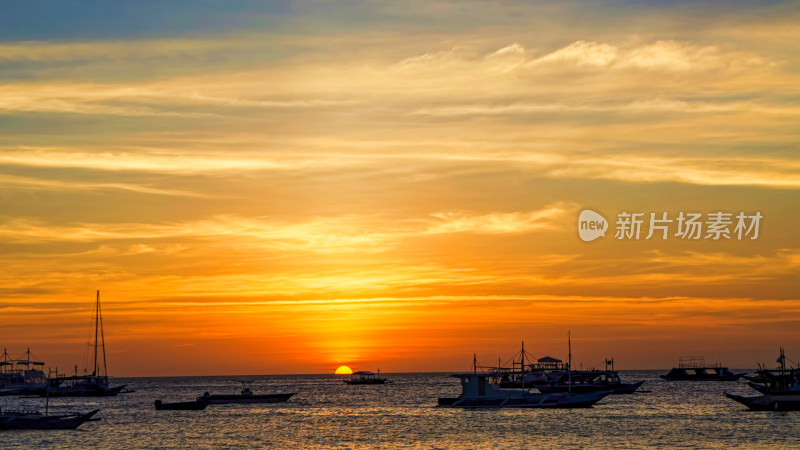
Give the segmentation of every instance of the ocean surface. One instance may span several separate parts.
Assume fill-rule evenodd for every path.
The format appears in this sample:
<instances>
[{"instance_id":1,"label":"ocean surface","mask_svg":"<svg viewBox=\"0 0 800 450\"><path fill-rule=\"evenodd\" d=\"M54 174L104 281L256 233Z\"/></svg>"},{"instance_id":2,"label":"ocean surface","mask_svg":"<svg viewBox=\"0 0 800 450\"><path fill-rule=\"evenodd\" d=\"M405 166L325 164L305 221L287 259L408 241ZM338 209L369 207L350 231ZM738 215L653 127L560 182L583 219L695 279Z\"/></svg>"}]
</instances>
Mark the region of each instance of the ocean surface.
<instances>
[{"instance_id":1,"label":"ocean surface","mask_svg":"<svg viewBox=\"0 0 800 450\"><path fill-rule=\"evenodd\" d=\"M327 447L356 448L629 448L661 447L744 448L800 448L800 412L751 412L723 396L722 391L756 395L744 382L666 382L657 377L666 371L620 371L624 381L647 380L643 388L653 392L608 397L593 408L569 410L520 409L463 409L435 407L439 396L457 396L460 392L459 381L445 373L386 374L392 384L353 387L330 375L245 376L150 378L114 378L112 385L126 384L137 392L108 398L50 399L50 412L100 409L100 421L87 423L73 431L0 431L0 448L76 448L87 449L174 448L304 448ZM211 405L203 411L155 411L154 400L189 401L207 391L214 393L239 393L241 379L251 380L254 393L297 392L287 403L252 405ZM44 399L34 398L0 397L2 409L29 408L44 410Z\"/></svg>"}]
</instances>

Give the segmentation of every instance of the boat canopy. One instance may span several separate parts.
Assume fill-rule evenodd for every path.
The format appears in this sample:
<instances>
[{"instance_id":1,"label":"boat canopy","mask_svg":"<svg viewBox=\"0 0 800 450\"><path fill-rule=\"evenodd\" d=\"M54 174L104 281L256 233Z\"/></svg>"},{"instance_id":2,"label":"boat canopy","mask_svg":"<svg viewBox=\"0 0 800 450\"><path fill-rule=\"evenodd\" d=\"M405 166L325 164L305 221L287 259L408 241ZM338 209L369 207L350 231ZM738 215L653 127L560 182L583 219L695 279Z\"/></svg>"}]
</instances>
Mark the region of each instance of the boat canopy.
<instances>
[{"instance_id":1,"label":"boat canopy","mask_svg":"<svg viewBox=\"0 0 800 450\"><path fill-rule=\"evenodd\" d=\"M549 356L544 356L546 357L539 358L538 361L540 363L559 363L563 362L559 359Z\"/></svg>"},{"instance_id":2,"label":"boat canopy","mask_svg":"<svg viewBox=\"0 0 800 450\"><path fill-rule=\"evenodd\" d=\"M376 374L370 371L356 371L358 372L353 372L352 375L374 375Z\"/></svg>"}]
</instances>

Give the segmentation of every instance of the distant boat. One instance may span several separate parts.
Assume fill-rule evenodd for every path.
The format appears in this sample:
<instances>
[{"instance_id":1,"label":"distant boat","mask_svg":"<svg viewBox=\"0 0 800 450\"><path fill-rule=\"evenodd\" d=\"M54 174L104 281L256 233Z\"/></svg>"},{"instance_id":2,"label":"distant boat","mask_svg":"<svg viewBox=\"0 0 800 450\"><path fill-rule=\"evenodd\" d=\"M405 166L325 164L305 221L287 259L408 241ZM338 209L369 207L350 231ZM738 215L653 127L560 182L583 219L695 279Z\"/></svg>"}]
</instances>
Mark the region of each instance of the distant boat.
<instances>
[{"instance_id":1,"label":"distant boat","mask_svg":"<svg viewBox=\"0 0 800 450\"><path fill-rule=\"evenodd\" d=\"M180 402L164 403L159 399L154 402L156 410L204 410L209 404L209 402L201 401L192 401Z\"/></svg>"},{"instance_id":2,"label":"distant boat","mask_svg":"<svg viewBox=\"0 0 800 450\"><path fill-rule=\"evenodd\" d=\"M73 413L53 415L43 414L36 411L0 411L0 430L25 429L35 429L39 430L52 429L75 429L84 423L90 420L100 420L91 418L100 410L96 409L88 413Z\"/></svg>"},{"instance_id":3,"label":"distant boat","mask_svg":"<svg viewBox=\"0 0 800 450\"><path fill-rule=\"evenodd\" d=\"M472 372L454 374L453 377L461 379L462 393L457 398L443 397L438 399L438 407L487 408L513 407L518 408L587 408L592 406L612 392L607 391L584 393L561 392L557 393L532 393L526 389L504 389L500 387L497 378L503 376L496 372L477 372L477 362L474 357Z\"/></svg>"},{"instance_id":4,"label":"distant boat","mask_svg":"<svg viewBox=\"0 0 800 450\"><path fill-rule=\"evenodd\" d=\"M746 373L734 373L726 367L719 364L707 365L702 356L686 356L680 357L678 367L673 367L667 374L659 376L663 379L670 381L736 381Z\"/></svg>"},{"instance_id":5,"label":"distant boat","mask_svg":"<svg viewBox=\"0 0 800 450\"><path fill-rule=\"evenodd\" d=\"M107 364L102 320L100 303L99 290L97 293L95 322L94 355L93 370L91 374L77 375L77 366L75 376L60 376L50 377L49 384L44 392L39 392L40 396L61 397L98 397L115 396L124 389L126 385L110 387L107 372ZM98 360L102 347L102 371Z\"/></svg>"},{"instance_id":6,"label":"distant boat","mask_svg":"<svg viewBox=\"0 0 800 450\"><path fill-rule=\"evenodd\" d=\"M250 388L250 382L246 381L242 381L243 388L240 394L220 394L212 395L208 392L197 398L197 401L212 404L245 403L276 403L289 401L288 400L297 393L253 394Z\"/></svg>"},{"instance_id":7,"label":"distant boat","mask_svg":"<svg viewBox=\"0 0 800 450\"><path fill-rule=\"evenodd\" d=\"M351 374L350 379L342 380L346 383L352 385L364 385L381 384L385 384L388 379L380 377L380 372L377 374L370 371L358 371Z\"/></svg>"},{"instance_id":8,"label":"distant boat","mask_svg":"<svg viewBox=\"0 0 800 450\"><path fill-rule=\"evenodd\" d=\"M43 391L47 386L48 382L46 374L40 369L45 363L31 360L31 354L30 349L27 350L25 359L10 359L6 349L4 349L0 366L0 395L17 395L36 394Z\"/></svg>"}]
</instances>

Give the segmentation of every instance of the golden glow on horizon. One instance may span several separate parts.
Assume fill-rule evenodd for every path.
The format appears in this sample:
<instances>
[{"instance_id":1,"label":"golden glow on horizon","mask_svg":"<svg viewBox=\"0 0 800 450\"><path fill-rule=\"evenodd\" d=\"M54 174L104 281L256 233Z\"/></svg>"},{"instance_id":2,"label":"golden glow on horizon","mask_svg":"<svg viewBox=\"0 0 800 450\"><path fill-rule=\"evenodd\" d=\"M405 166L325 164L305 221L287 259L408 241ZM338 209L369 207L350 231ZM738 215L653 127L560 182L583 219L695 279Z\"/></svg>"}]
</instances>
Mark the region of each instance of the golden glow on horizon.
<instances>
[{"instance_id":1,"label":"golden glow on horizon","mask_svg":"<svg viewBox=\"0 0 800 450\"><path fill-rule=\"evenodd\" d=\"M348 375L353 373L352 369L350 367L342 365L343 366L338 367L335 372L336 375Z\"/></svg>"}]
</instances>

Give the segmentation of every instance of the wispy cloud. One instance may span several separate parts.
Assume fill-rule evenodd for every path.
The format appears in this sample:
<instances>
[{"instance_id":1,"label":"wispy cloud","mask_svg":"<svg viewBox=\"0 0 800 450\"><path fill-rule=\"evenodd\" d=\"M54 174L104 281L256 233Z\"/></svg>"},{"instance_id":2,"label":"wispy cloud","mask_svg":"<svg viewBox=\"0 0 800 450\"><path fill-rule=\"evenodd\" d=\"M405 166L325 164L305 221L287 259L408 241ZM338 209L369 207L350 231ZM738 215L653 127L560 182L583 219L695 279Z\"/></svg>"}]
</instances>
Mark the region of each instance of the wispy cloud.
<instances>
[{"instance_id":1,"label":"wispy cloud","mask_svg":"<svg viewBox=\"0 0 800 450\"><path fill-rule=\"evenodd\" d=\"M66 191L126 191L144 194L184 197L209 198L217 198L222 196L214 194L207 194L176 189L165 189L144 185L125 183L95 183L64 181L40 178L36 178L7 175L0 175L0 185L3 185L35 190Z\"/></svg>"},{"instance_id":2,"label":"wispy cloud","mask_svg":"<svg viewBox=\"0 0 800 450\"><path fill-rule=\"evenodd\" d=\"M148 240L168 238L186 238L215 240L221 243L231 241L232 246L253 245L287 251L330 252L382 252L399 244L399 240L420 235L466 232L491 234L532 232L552 229L578 206L572 204L556 203L535 211L503 213L476 214L463 211L455 212L434 212L429 217L413 218L394 223L372 216L343 216L319 218L303 222L290 222L265 218L251 218L234 215L219 215L208 219L179 223L80 223L69 225L52 225L33 220L15 219L0 225L0 236L10 242L96 242L120 240ZM152 250L148 245L137 244L127 253L146 253Z\"/></svg>"},{"instance_id":3,"label":"wispy cloud","mask_svg":"<svg viewBox=\"0 0 800 450\"><path fill-rule=\"evenodd\" d=\"M477 215L459 211L453 212L443 212L432 214L440 221L429 228L426 232L434 234L442 233L465 232L494 234L501 233L515 233L554 229L561 225L565 217L577 209L577 205L570 205L563 203L558 203L547 207L541 210L526 212L499 213L481 214Z\"/></svg>"}]
</instances>

